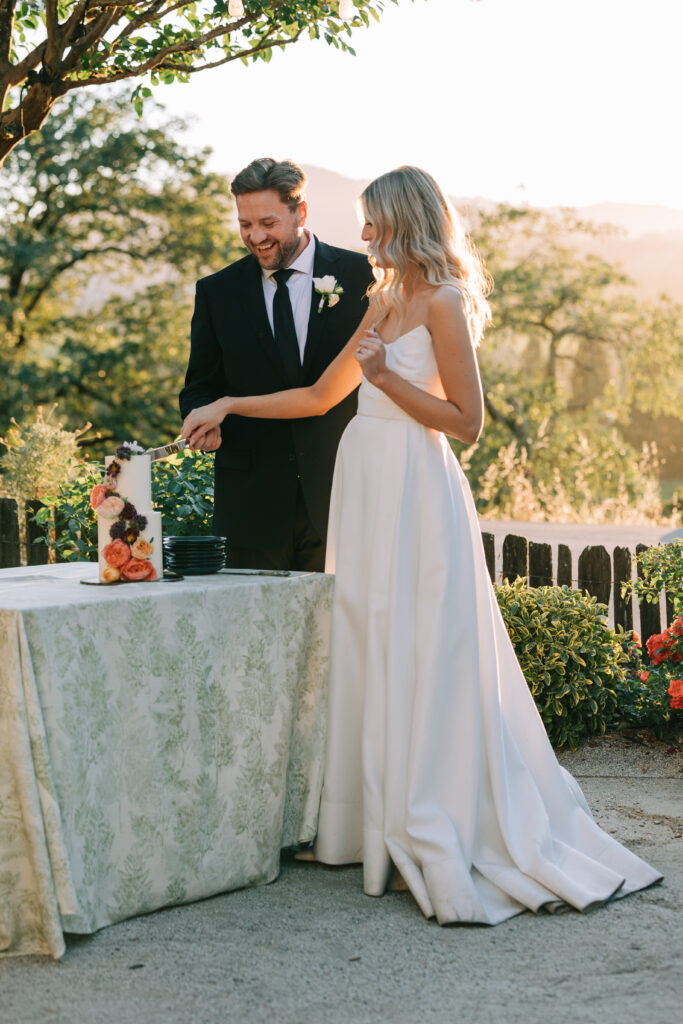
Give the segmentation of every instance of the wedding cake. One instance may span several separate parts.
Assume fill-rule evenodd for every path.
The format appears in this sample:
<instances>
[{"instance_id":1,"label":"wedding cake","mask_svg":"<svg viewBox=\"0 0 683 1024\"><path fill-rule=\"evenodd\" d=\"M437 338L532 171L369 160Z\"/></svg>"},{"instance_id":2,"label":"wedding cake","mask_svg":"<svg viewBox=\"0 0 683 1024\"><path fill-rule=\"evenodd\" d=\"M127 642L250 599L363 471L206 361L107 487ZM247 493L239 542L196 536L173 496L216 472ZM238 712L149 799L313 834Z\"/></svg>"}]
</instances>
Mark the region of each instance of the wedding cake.
<instances>
[{"instance_id":1,"label":"wedding cake","mask_svg":"<svg viewBox=\"0 0 683 1024\"><path fill-rule=\"evenodd\" d=\"M98 547L99 579L105 583L147 581L161 578L163 572L162 515L152 509L151 484L151 455L135 443L123 443L113 455L105 457L105 475L103 483L95 485L91 494L90 502L98 517Z\"/></svg>"}]
</instances>

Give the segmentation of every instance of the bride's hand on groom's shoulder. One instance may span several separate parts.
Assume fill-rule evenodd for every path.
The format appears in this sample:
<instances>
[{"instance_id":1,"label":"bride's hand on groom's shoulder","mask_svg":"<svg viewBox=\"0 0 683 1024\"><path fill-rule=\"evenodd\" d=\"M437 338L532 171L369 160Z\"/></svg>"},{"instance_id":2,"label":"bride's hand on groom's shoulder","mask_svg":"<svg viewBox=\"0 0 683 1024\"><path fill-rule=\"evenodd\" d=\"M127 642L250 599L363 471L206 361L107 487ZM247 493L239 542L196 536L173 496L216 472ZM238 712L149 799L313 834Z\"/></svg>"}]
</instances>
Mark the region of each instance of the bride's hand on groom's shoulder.
<instances>
[{"instance_id":1,"label":"bride's hand on groom's shoulder","mask_svg":"<svg viewBox=\"0 0 683 1024\"><path fill-rule=\"evenodd\" d=\"M370 383L378 384L386 368L385 347L375 330L370 330L365 332L358 345L355 355L365 377Z\"/></svg>"}]
</instances>

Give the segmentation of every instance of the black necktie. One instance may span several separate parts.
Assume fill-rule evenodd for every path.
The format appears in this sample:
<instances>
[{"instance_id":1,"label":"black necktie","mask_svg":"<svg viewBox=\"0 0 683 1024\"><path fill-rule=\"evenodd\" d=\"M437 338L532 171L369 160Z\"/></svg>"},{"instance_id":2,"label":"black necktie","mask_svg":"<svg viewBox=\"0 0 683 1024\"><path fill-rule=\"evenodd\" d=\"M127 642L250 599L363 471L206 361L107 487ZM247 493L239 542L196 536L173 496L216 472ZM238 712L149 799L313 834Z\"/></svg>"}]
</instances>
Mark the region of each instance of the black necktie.
<instances>
[{"instance_id":1,"label":"black necktie","mask_svg":"<svg viewBox=\"0 0 683 1024\"><path fill-rule=\"evenodd\" d=\"M290 269L282 269L275 272L272 276L277 284L277 290L274 298L273 311L274 337L276 345L283 361L288 378L292 384L299 384L301 369L301 361L292 308L286 280L295 272Z\"/></svg>"}]
</instances>

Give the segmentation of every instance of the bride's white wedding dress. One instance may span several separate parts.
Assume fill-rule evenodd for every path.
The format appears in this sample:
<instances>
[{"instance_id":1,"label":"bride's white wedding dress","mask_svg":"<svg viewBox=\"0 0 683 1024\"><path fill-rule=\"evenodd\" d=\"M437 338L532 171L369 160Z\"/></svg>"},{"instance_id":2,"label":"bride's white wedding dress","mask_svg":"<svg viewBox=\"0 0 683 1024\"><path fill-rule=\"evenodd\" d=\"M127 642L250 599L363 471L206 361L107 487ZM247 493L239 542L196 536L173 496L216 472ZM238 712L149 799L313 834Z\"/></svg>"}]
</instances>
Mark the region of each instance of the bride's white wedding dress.
<instances>
[{"instance_id":1,"label":"bride's white wedding dress","mask_svg":"<svg viewBox=\"0 0 683 1024\"><path fill-rule=\"evenodd\" d=\"M582 910L657 882L663 876L598 827L575 779L558 764L507 634L487 571L477 516L468 483L443 434L418 424L366 379L360 387L358 414L345 430L337 457L330 513L327 571L336 573L333 620L331 682L326 765L315 857L329 865L363 861L365 892L380 896L386 889L393 862L425 915L441 922L498 923L525 909L555 909L563 903ZM429 331L421 325L387 346L387 366L423 390L443 396Z\"/></svg>"}]
</instances>

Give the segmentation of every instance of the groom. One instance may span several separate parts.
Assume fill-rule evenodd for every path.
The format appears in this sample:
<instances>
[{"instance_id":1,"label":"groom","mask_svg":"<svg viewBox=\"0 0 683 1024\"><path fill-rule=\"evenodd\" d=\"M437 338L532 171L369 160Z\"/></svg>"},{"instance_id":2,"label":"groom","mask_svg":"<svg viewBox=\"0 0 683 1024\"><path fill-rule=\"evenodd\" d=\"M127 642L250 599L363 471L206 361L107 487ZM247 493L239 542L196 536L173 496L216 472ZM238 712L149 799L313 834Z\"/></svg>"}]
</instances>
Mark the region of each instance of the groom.
<instances>
[{"instance_id":1,"label":"groom","mask_svg":"<svg viewBox=\"0 0 683 1024\"><path fill-rule=\"evenodd\" d=\"M236 200L241 238L251 254L197 283L191 331L191 351L184 387L179 395L181 416L224 395L264 394L313 384L348 341L365 313L372 273L366 256L324 244L306 229L305 174L293 161L255 160L234 178L231 188ZM216 452L214 533L227 538L228 566L323 571L332 473L337 447L343 430L356 411L356 392L323 416L298 420L267 420L231 416L204 437L197 447ZM329 277L341 291L336 299L315 291L314 279Z\"/></svg>"}]
</instances>

